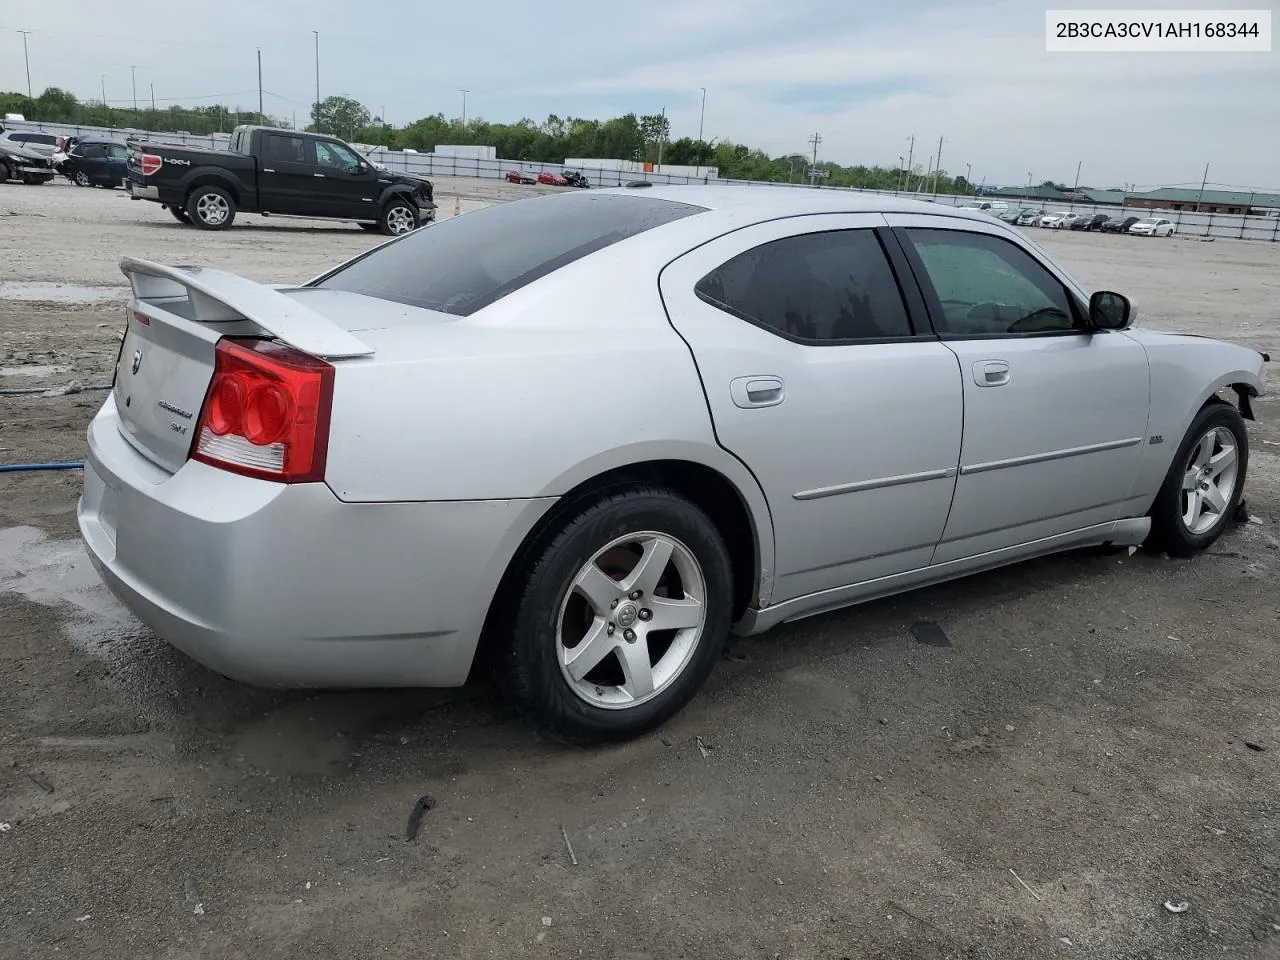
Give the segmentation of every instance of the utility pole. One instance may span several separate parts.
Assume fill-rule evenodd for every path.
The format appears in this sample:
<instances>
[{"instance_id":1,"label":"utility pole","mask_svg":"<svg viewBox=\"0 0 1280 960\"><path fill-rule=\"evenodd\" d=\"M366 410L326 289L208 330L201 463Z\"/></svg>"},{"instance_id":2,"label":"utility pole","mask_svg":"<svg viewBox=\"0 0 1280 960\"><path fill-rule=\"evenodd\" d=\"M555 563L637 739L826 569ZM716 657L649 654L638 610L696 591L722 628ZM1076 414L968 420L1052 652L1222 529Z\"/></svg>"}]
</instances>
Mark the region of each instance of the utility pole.
<instances>
[{"instance_id":1,"label":"utility pole","mask_svg":"<svg viewBox=\"0 0 1280 960\"><path fill-rule=\"evenodd\" d=\"M812 147L812 164L810 170L810 175L811 185L815 184L816 180L817 159L818 149L823 139L817 131L807 141Z\"/></svg>"},{"instance_id":2,"label":"utility pole","mask_svg":"<svg viewBox=\"0 0 1280 960\"><path fill-rule=\"evenodd\" d=\"M315 98L314 121L316 132L321 132L320 119L320 77L319 56L318 31L313 30L315 41Z\"/></svg>"},{"instance_id":3,"label":"utility pole","mask_svg":"<svg viewBox=\"0 0 1280 960\"><path fill-rule=\"evenodd\" d=\"M905 185L909 188L912 175L913 166L914 134L909 137L910 141L905 180Z\"/></svg>"},{"instance_id":4,"label":"utility pole","mask_svg":"<svg viewBox=\"0 0 1280 960\"><path fill-rule=\"evenodd\" d=\"M702 94L698 140L701 145L703 138L703 134L705 115L706 91L705 87L700 88Z\"/></svg>"},{"instance_id":5,"label":"utility pole","mask_svg":"<svg viewBox=\"0 0 1280 960\"><path fill-rule=\"evenodd\" d=\"M101 88L102 96L102 103L104 108L108 107L107 106L107 101L105 91L105 75L100 75Z\"/></svg>"},{"instance_id":6,"label":"utility pole","mask_svg":"<svg viewBox=\"0 0 1280 960\"><path fill-rule=\"evenodd\" d=\"M263 103L262 64L261 51L259 47L257 50L258 95L259 103L259 125L265 124L265 119Z\"/></svg>"},{"instance_id":7,"label":"utility pole","mask_svg":"<svg viewBox=\"0 0 1280 960\"><path fill-rule=\"evenodd\" d=\"M1206 163L1204 174L1202 181L1202 183L1196 204L1196 212L1199 212L1201 204L1207 183L1207 178L1210 164Z\"/></svg>"},{"instance_id":8,"label":"utility pole","mask_svg":"<svg viewBox=\"0 0 1280 960\"><path fill-rule=\"evenodd\" d=\"M657 167L660 168L662 161L662 157L663 149L666 137L665 110L665 104L660 111L661 121L659 131L659 136L657 160Z\"/></svg>"},{"instance_id":9,"label":"utility pole","mask_svg":"<svg viewBox=\"0 0 1280 960\"><path fill-rule=\"evenodd\" d=\"M934 192L935 196L937 192L937 183L941 168L941 160L944 138L940 135L935 168Z\"/></svg>"},{"instance_id":10,"label":"utility pole","mask_svg":"<svg viewBox=\"0 0 1280 960\"><path fill-rule=\"evenodd\" d=\"M1026 199L1030 199L1030 193L1032 178L1032 172L1028 172L1028 178L1026 192Z\"/></svg>"},{"instance_id":11,"label":"utility pole","mask_svg":"<svg viewBox=\"0 0 1280 960\"><path fill-rule=\"evenodd\" d=\"M904 173L904 157L900 154L898 157L899 161L898 176L895 183L895 195L901 191Z\"/></svg>"},{"instance_id":12,"label":"utility pole","mask_svg":"<svg viewBox=\"0 0 1280 960\"><path fill-rule=\"evenodd\" d=\"M156 109L154 91L154 83L150 83L151 104L151 108L154 113Z\"/></svg>"},{"instance_id":13,"label":"utility pole","mask_svg":"<svg viewBox=\"0 0 1280 960\"><path fill-rule=\"evenodd\" d=\"M470 91L467 89L461 89L462 97L462 114L461 123L465 128L466 122L466 100L467 96Z\"/></svg>"},{"instance_id":14,"label":"utility pole","mask_svg":"<svg viewBox=\"0 0 1280 960\"><path fill-rule=\"evenodd\" d=\"M26 73L28 93L28 100L33 100L30 72L28 45L28 37L32 31L24 30L19 30L18 32L23 35L24 60L26 68Z\"/></svg>"},{"instance_id":15,"label":"utility pole","mask_svg":"<svg viewBox=\"0 0 1280 960\"><path fill-rule=\"evenodd\" d=\"M1078 162L1075 180L1073 187L1073 195L1078 188L1079 181L1080 177L1080 173L1082 165L1082 160Z\"/></svg>"},{"instance_id":16,"label":"utility pole","mask_svg":"<svg viewBox=\"0 0 1280 960\"><path fill-rule=\"evenodd\" d=\"M136 66L131 65L132 90L133 98L133 109L135 122L137 122L138 109L138 105L136 87Z\"/></svg>"},{"instance_id":17,"label":"utility pole","mask_svg":"<svg viewBox=\"0 0 1280 960\"><path fill-rule=\"evenodd\" d=\"M972 193L971 182L971 164L966 161L966 175L965 179L966 185Z\"/></svg>"}]
</instances>

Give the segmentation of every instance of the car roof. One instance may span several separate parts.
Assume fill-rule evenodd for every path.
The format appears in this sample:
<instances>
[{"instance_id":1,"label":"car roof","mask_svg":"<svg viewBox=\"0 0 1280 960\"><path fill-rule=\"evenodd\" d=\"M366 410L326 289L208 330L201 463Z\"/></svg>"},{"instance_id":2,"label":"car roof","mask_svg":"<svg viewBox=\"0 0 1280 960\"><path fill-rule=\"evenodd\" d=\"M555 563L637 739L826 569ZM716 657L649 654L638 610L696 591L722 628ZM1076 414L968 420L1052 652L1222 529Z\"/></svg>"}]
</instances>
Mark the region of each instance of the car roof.
<instances>
[{"instance_id":1,"label":"car roof","mask_svg":"<svg viewBox=\"0 0 1280 960\"><path fill-rule=\"evenodd\" d=\"M760 222L791 216L830 213L909 213L939 215L990 223L992 219L977 211L963 210L951 205L869 192L831 188L793 187L782 185L704 185L698 184L607 188L596 193L642 196L699 206L712 213L729 215L738 222L754 220Z\"/></svg>"}]
</instances>

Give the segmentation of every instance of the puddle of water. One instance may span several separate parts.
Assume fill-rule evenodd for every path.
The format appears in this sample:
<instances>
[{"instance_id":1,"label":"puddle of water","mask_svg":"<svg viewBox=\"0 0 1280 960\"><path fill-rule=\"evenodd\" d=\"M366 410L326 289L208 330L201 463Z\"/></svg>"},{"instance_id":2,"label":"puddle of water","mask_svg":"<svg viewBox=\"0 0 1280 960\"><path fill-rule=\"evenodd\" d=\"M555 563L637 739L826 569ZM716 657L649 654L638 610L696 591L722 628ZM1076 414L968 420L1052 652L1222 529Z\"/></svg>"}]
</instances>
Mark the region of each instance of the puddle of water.
<instances>
[{"instance_id":1,"label":"puddle of water","mask_svg":"<svg viewBox=\"0 0 1280 960\"><path fill-rule=\"evenodd\" d=\"M99 286L88 286L46 282L0 281L0 299L31 302L75 303L94 303L118 299L127 299L131 289L127 287Z\"/></svg>"},{"instance_id":2,"label":"puddle of water","mask_svg":"<svg viewBox=\"0 0 1280 960\"><path fill-rule=\"evenodd\" d=\"M90 563L83 543L77 540L49 541L41 530L31 527L15 527L0 530L0 593L15 593L42 606L70 608L63 624L64 632L75 645L90 654L101 655L115 642L127 636L146 636L150 633L109 591Z\"/></svg>"},{"instance_id":3,"label":"puddle of water","mask_svg":"<svg viewBox=\"0 0 1280 960\"><path fill-rule=\"evenodd\" d=\"M41 377L64 373L69 371L71 367L55 365L24 365L11 367L0 367L0 376L15 377L27 376L32 377Z\"/></svg>"}]
</instances>

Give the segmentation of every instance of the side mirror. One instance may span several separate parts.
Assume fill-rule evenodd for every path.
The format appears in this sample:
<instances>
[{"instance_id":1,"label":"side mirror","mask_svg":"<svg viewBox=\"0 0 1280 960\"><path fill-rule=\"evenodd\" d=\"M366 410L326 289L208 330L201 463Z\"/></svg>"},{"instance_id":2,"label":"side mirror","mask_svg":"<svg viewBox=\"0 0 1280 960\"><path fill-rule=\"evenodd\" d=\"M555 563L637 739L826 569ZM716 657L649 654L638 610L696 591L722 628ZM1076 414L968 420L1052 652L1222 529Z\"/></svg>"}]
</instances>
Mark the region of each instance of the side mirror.
<instances>
[{"instance_id":1,"label":"side mirror","mask_svg":"<svg viewBox=\"0 0 1280 960\"><path fill-rule=\"evenodd\" d=\"M1124 295L1109 291L1098 291L1091 295L1089 307L1089 321L1092 328L1104 330L1123 330L1130 326L1133 312L1130 300Z\"/></svg>"}]
</instances>

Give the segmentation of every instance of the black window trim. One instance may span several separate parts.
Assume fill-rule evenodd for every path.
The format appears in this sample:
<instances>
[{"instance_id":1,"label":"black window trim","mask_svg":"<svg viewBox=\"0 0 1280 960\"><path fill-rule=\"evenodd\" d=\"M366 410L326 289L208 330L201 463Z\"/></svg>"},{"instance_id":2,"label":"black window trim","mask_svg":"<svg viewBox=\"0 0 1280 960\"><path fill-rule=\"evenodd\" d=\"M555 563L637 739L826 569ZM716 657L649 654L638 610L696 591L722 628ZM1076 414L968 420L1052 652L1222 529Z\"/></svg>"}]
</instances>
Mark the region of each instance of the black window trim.
<instances>
[{"instance_id":1,"label":"black window trim","mask_svg":"<svg viewBox=\"0 0 1280 960\"><path fill-rule=\"evenodd\" d=\"M995 333L991 332L965 334L946 331L941 324L944 313L941 302L924 265L908 233L909 227L897 226L892 228L893 235L906 259L914 279L924 299L931 327L938 339L945 341L1038 339L1042 338L1091 336L1101 332L1088 326L1088 314L1075 293L1054 270L1032 251L1010 239L988 231L961 229L940 225L915 228L954 232L960 234L986 236L1009 243L1028 255L1061 286L1073 311L1073 318L1077 326L1069 330L1036 331Z\"/></svg>"},{"instance_id":2,"label":"black window trim","mask_svg":"<svg viewBox=\"0 0 1280 960\"><path fill-rule=\"evenodd\" d=\"M734 254L705 273L694 282L693 291L697 298L708 305L783 340L804 346L821 348L860 345L871 345L933 341L938 339L932 328L931 320L924 310L924 303L919 293L901 272L901 264L895 260L888 242L889 229L882 226L833 226L828 228L795 233L754 244ZM911 334L903 336L827 339L813 339L795 336L750 316L735 308L703 293L698 287L705 279L725 264L750 251L766 244L817 234L854 232L867 231L873 234L880 247L895 283ZM920 332L926 322L929 326L928 332Z\"/></svg>"}]
</instances>

